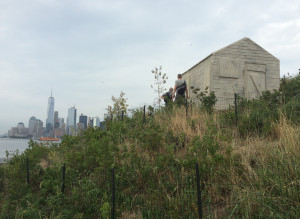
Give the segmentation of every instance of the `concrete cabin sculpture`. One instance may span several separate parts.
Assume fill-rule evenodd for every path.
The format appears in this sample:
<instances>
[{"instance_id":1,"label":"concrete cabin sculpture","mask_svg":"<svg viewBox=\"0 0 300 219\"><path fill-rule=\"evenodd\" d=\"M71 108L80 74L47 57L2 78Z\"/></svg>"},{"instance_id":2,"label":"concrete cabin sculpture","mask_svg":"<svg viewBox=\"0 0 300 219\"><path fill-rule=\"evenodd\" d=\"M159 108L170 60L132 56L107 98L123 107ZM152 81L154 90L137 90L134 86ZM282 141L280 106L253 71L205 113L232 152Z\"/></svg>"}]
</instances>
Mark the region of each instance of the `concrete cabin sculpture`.
<instances>
[{"instance_id":1,"label":"concrete cabin sculpture","mask_svg":"<svg viewBox=\"0 0 300 219\"><path fill-rule=\"evenodd\" d=\"M275 57L250 39L248 38L244 38L213 53L183 73L183 78L187 83L189 88L192 87L199 88L203 91L207 86L209 92L214 90L217 99L224 98L233 98L235 92L242 97L250 99L259 97L263 91L270 90L279 89L280 79L280 61ZM216 103L216 109L221 109L227 106ZM196 98L190 91L190 96L192 100Z\"/></svg>"}]
</instances>

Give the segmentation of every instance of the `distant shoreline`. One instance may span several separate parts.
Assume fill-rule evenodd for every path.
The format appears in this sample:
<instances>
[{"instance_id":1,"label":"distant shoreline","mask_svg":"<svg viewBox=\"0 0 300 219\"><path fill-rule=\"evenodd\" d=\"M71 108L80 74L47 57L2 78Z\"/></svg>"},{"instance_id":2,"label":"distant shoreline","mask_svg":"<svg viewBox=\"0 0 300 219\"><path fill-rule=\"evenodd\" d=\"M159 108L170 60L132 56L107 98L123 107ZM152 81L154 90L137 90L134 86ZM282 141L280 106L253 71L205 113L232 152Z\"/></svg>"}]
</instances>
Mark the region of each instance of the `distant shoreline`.
<instances>
[{"instance_id":1,"label":"distant shoreline","mask_svg":"<svg viewBox=\"0 0 300 219\"><path fill-rule=\"evenodd\" d=\"M11 158L0 158L0 165L4 165L8 163Z\"/></svg>"},{"instance_id":2,"label":"distant shoreline","mask_svg":"<svg viewBox=\"0 0 300 219\"><path fill-rule=\"evenodd\" d=\"M33 137L31 136L1 136L0 138L6 138L19 139L30 139Z\"/></svg>"}]
</instances>

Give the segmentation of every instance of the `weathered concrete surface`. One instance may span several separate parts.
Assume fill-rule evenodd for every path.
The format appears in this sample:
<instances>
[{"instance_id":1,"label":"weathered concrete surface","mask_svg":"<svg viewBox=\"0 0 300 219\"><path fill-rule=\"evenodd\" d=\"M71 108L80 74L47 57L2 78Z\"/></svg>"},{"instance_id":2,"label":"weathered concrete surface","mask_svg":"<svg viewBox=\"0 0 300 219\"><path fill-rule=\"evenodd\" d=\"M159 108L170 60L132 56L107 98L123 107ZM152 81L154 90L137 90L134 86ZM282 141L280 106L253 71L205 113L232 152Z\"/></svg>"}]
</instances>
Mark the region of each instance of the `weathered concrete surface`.
<instances>
[{"instance_id":1,"label":"weathered concrete surface","mask_svg":"<svg viewBox=\"0 0 300 219\"><path fill-rule=\"evenodd\" d=\"M211 54L188 70L183 73L183 77L187 82L189 88L191 87L199 88L203 91L207 86L209 91L214 91L218 99L226 99L233 98L235 92L236 93L245 98L256 98L261 95L262 91L279 89L280 77L280 61L249 38L244 38ZM194 99L195 97L192 93L190 98ZM224 106L219 106L219 108L224 108Z\"/></svg>"}]
</instances>

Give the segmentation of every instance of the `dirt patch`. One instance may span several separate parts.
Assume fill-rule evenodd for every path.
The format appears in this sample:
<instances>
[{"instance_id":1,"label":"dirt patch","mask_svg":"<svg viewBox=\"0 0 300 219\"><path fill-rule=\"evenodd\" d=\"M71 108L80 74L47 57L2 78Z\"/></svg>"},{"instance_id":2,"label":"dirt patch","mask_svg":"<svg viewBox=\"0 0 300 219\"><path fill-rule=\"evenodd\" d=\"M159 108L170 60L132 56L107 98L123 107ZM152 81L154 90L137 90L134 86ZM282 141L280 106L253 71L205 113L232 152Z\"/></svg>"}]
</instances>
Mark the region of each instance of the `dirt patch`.
<instances>
[{"instance_id":1,"label":"dirt patch","mask_svg":"<svg viewBox=\"0 0 300 219\"><path fill-rule=\"evenodd\" d=\"M49 168L50 162L44 159L42 159L39 164L40 164L40 166L44 169L46 169L48 166Z\"/></svg>"}]
</instances>

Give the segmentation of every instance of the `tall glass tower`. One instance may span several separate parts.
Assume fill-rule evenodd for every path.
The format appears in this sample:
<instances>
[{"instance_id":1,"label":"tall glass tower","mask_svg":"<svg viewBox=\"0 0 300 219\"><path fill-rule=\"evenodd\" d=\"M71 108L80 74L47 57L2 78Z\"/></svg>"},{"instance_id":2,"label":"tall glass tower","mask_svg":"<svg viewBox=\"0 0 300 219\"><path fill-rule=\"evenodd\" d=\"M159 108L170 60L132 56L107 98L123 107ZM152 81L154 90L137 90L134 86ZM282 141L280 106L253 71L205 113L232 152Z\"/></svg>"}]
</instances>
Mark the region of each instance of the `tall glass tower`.
<instances>
[{"instance_id":1,"label":"tall glass tower","mask_svg":"<svg viewBox=\"0 0 300 219\"><path fill-rule=\"evenodd\" d=\"M86 116L82 114L79 116L79 123L82 123L84 127L85 130L87 127L87 116Z\"/></svg>"},{"instance_id":2,"label":"tall glass tower","mask_svg":"<svg viewBox=\"0 0 300 219\"><path fill-rule=\"evenodd\" d=\"M76 122L77 114L77 110L74 105L74 107L72 107L68 109L67 126L67 133L70 135L75 135L76 131Z\"/></svg>"},{"instance_id":3,"label":"tall glass tower","mask_svg":"<svg viewBox=\"0 0 300 219\"><path fill-rule=\"evenodd\" d=\"M36 117L32 116L31 118L30 116L28 128L29 128L29 134L32 135L33 135L36 122L37 118L36 120Z\"/></svg>"},{"instance_id":4,"label":"tall glass tower","mask_svg":"<svg viewBox=\"0 0 300 219\"><path fill-rule=\"evenodd\" d=\"M45 133L48 137L49 136L53 137L54 121L54 97L52 97L52 90L51 93L51 97L49 97L48 101L47 114L46 125L46 129Z\"/></svg>"}]
</instances>

